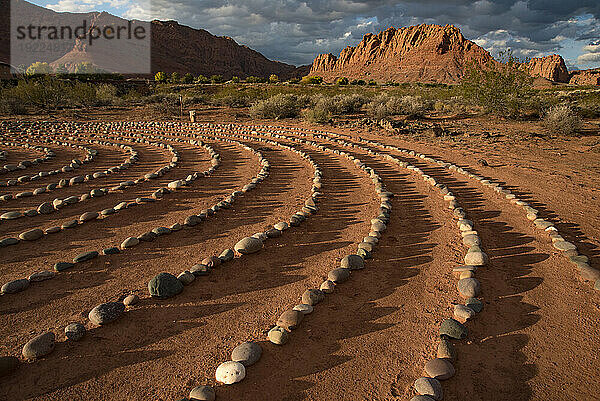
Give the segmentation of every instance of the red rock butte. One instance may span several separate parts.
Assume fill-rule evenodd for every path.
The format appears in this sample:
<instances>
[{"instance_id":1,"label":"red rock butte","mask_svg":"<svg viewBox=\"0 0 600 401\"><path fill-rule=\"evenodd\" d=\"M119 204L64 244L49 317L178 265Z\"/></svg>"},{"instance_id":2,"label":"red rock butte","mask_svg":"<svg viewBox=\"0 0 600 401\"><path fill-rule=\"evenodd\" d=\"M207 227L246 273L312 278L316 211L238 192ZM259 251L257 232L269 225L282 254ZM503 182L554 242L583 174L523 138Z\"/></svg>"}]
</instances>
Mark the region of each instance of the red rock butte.
<instances>
[{"instance_id":1,"label":"red rock butte","mask_svg":"<svg viewBox=\"0 0 600 401\"><path fill-rule=\"evenodd\" d=\"M338 58L331 54L319 55L314 61L310 74L323 76L325 80L332 80L340 76L351 78L374 79L378 81L443 83L458 83L464 74L468 64L473 63L483 65L493 61L492 56L486 50L464 37L458 28L452 25L443 26L423 24L397 29L392 27L376 35L368 33L357 46L344 48Z\"/></svg>"}]
</instances>

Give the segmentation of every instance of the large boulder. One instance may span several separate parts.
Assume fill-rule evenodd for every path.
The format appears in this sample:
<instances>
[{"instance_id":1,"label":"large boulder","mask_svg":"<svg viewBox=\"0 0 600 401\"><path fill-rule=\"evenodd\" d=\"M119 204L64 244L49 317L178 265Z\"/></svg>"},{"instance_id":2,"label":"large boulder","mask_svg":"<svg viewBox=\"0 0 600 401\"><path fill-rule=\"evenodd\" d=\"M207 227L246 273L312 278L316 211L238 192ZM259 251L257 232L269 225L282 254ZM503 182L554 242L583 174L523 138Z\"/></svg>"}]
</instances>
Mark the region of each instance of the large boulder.
<instances>
[{"instance_id":1,"label":"large boulder","mask_svg":"<svg viewBox=\"0 0 600 401\"><path fill-rule=\"evenodd\" d=\"M162 299L170 298L182 292L184 287L183 283L175 276L171 274L167 273L160 273L153 278L152 278L148 284L148 288L151 296Z\"/></svg>"}]
</instances>

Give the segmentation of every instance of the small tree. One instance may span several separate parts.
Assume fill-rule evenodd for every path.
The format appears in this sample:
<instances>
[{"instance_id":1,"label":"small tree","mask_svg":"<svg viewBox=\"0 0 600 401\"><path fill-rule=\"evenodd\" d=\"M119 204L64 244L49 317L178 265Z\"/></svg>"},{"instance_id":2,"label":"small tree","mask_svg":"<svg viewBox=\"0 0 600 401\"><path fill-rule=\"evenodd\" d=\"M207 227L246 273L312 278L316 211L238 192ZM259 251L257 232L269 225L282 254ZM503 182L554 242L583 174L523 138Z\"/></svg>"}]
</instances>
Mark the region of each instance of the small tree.
<instances>
[{"instance_id":1,"label":"small tree","mask_svg":"<svg viewBox=\"0 0 600 401\"><path fill-rule=\"evenodd\" d=\"M211 83L216 84L223 83L224 81L224 79L222 75L212 75L210 79Z\"/></svg>"},{"instance_id":2,"label":"small tree","mask_svg":"<svg viewBox=\"0 0 600 401\"><path fill-rule=\"evenodd\" d=\"M335 83L340 86L344 86L349 84L349 79L346 77L340 77L336 79Z\"/></svg>"},{"instance_id":3,"label":"small tree","mask_svg":"<svg viewBox=\"0 0 600 401\"><path fill-rule=\"evenodd\" d=\"M323 78L319 76L306 76L304 77L303 77L301 82L304 84L317 85L319 85L323 83Z\"/></svg>"},{"instance_id":4,"label":"small tree","mask_svg":"<svg viewBox=\"0 0 600 401\"><path fill-rule=\"evenodd\" d=\"M155 82L162 83L166 82L167 80L167 76L164 72L160 71L156 73L154 78L155 80Z\"/></svg>"},{"instance_id":5,"label":"small tree","mask_svg":"<svg viewBox=\"0 0 600 401\"><path fill-rule=\"evenodd\" d=\"M270 74L269 81L271 83L277 83L279 82L279 78L276 74L272 74L271 76Z\"/></svg>"},{"instance_id":6,"label":"small tree","mask_svg":"<svg viewBox=\"0 0 600 401\"><path fill-rule=\"evenodd\" d=\"M186 73L183 78L182 81L184 83L188 84L193 83L194 79L193 75L190 73Z\"/></svg>"},{"instance_id":7,"label":"small tree","mask_svg":"<svg viewBox=\"0 0 600 401\"><path fill-rule=\"evenodd\" d=\"M32 75L49 74L53 72L51 67L50 67L48 63L44 62L33 62L26 70L26 75L30 76Z\"/></svg>"},{"instance_id":8,"label":"small tree","mask_svg":"<svg viewBox=\"0 0 600 401\"><path fill-rule=\"evenodd\" d=\"M205 76L201 74L196 78L195 82L198 84L206 84L210 82L210 80Z\"/></svg>"},{"instance_id":9,"label":"small tree","mask_svg":"<svg viewBox=\"0 0 600 401\"><path fill-rule=\"evenodd\" d=\"M238 83L240 82L240 78L238 76L234 76L231 78L231 82L234 83Z\"/></svg>"},{"instance_id":10,"label":"small tree","mask_svg":"<svg viewBox=\"0 0 600 401\"><path fill-rule=\"evenodd\" d=\"M505 117L517 117L526 106L532 94L533 84L533 78L518 67L522 64L509 51L500 54L501 62L492 61L485 66L470 64L461 84L461 90L464 98L482 107L488 112Z\"/></svg>"},{"instance_id":11,"label":"small tree","mask_svg":"<svg viewBox=\"0 0 600 401\"><path fill-rule=\"evenodd\" d=\"M258 77L254 76L249 76L246 78L246 82L249 83L259 83L263 82L263 78Z\"/></svg>"},{"instance_id":12,"label":"small tree","mask_svg":"<svg viewBox=\"0 0 600 401\"><path fill-rule=\"evenodd\" d=\"M177 72L173 72L170 76L170 80L169 78L170 83L179 83L181 79L180 74Z\"/></svg>"}]
</instances>

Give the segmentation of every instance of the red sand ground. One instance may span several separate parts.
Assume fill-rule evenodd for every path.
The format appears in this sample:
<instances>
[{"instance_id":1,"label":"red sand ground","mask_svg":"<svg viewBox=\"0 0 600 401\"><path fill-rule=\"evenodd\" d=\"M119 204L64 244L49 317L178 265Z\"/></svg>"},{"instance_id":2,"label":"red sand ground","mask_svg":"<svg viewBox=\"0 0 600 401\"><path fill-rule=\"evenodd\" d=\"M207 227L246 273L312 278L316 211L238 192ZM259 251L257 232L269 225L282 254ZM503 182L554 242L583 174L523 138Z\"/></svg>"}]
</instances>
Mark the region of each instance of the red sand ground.
<instances>
[{"instance_id":1,"label":"red sand ground","mask_svg":"<svg viewBox=\"0 0 600 401\"><path fill-rule=\"evenodd\" d=\"M449 211L434 188L397 166L357 149L348 150L377 170L390 191L396 193L390 222L367 269L355 273L309 315L293 333L289 343L281 347L266 342L266 333L280 313L296 304L305 288L318 286L328 272L361 241L378 204L371 182L347 160L300 144L323 169L323 196L316 215L269 243L263 251L228 263L193 283L180 296L164 301L151 300L145 287L149 279L158 272L178 273L246 237L288 217L301 207L310 190L313 169L299 156L273 146L244 141L256 148L272 163L271 176L243 198L196 227L143 244L119 255L95 259L17 294L0 297L0 355L19 355L24 342L48 328L59 334L56 350L43 360L23 364L13 375L0 379L0 400L179 400L198 384L214 384L214 370L242 340L259 340L264 350L261 360L249 369L243 383L217 387L218 400L397 400L412 397L412 382L422 374L423 363L435 356L438 323L452 315L452 303L460 302L450 270L460 263L465 251ZM407 159L450 188L473 220L492 263L476 275L482 282L485 309L469 324L469 338L457 344L456 376L442 383L446 400L599 400L600 294L579 278L574 268L524 216L523 211L493 192L460 175L417 160ZM600 264L600 140L597 136L563 139L530 136L528 132L540 132L536 124L474 119L456 123L469 137L394 137L380 130L315 127L355 136L361 136L415 150L471 169L496 180L531 202L589 257L594 268ZM220 197L247 183L259 168L256 158L235 145L208 140L224 161L215 173L155 203L128 209L105 221L97 221L33 242L0 249L2 282L22 277L86 250L118 245L125 237L183 220L192 211L212 206ZM175 143L184 162L161 179L141 184L125 192L87 201L50 215L0 223L1 238L35 227L58 225L89 210L98 210L148 194L174 179L209 166L207 153L190 145ZM45 195L1 204L3 210L20 210L54 198L136 178L168 162L170 153L137 143L141 162L120 174ZM86 322L87 312L94 306L129 293L137 293L143 300L116 322L99 328L87 323L89 331L79 343L64 342L63 328L72 321ZM126 155L95 145L101 151L96 161L85 168L93 172L120 163ZM77 155L77 150L63 149L48 165L60 166ZM92 119L140 119L140 114L97 114ZM236 117L222 113L201 115L202 120L231 121ZM8 190L21 191L38 187L30 182ZM476 134L495 131L503 136L489 139ZM293 122L264 122L276 125L299 126Z\"/></svg>"}]
</instances>

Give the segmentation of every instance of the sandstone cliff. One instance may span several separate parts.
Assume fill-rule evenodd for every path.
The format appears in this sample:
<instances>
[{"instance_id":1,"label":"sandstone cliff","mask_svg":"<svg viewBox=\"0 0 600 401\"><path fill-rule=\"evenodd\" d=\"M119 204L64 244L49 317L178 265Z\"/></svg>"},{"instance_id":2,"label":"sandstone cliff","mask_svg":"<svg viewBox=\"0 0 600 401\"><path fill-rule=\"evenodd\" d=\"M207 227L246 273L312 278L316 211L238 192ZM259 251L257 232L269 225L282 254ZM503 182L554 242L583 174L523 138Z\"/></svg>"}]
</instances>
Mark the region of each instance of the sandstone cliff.
<instances>
[{"instance_id":1,"label":"sandstone cliff","mask_svg":"<svg viewBox=\"0 0 600 401\"><path fill-rule=\"evenodd\" d=\"M310 74L323 76L326 80L330 81L341 75L350 78L374 79L378 81L445 83L456 83L460 81L469 63L482 65L494 61L489 53L478 45L464 38L459 29L451 25L444 26L423 24L399 29L390 28L376 35L368 33L357 46L345 48L337 58L330 54L320 55L314 60Z\"/></svg>"},{"instance_id":2,"label":"sandstone cliff","mask_svg":"<svg viewBox=\"0 0 600 401\"><path fill-rule=\"evenodd\" d=\"M575 71L571 74L571 77L569 83L575 85L600 85L600 68L595 69L591 69L587 70Z\"/></svg>"},{"instance_id":3,"label":"sandstone cliff","mask_svg":"<svg viewBox=\"0 0 600 401\"><path fill-rule=\"evenodd\" d=\"M542 77L554 82L567 83L569 82L570 76L563 58L557 54L532 59L523 65L523 68L528 71L529 74L535 77Z\"/></svg>"}]
</instances>

